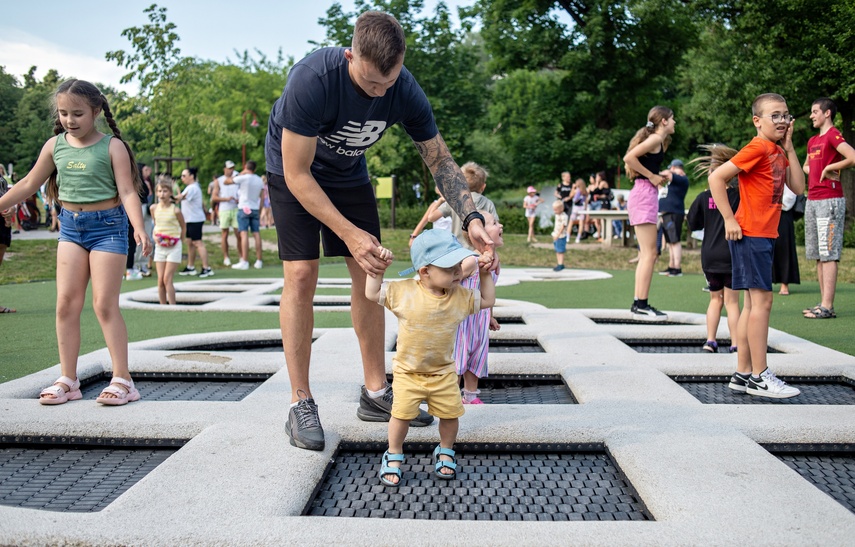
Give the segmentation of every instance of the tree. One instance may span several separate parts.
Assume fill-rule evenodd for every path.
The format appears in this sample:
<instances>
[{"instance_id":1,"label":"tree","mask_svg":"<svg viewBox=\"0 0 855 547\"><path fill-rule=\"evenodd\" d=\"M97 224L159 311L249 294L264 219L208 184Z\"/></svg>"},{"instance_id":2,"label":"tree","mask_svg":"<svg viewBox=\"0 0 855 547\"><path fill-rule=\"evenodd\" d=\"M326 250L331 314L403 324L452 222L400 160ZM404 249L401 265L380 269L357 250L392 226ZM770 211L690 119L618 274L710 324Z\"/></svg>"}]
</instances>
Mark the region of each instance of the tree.
<instances>
[{"instance_id":1,"label":"tree","mask_svg":"<svg viewBox=\"0 0 855 547\"><path fill-rule=\"evenodd\" d=\"M16 140L16 129L14 126L14 119L18 104L23 94L23 90L14 76L9 74L5 71L5 67L0 66L0 129L0 162L4 165L10 161L15 161L14 148L14 144Z\"/></svg>"},{"instance_id":2,"label":"tree","mask_svg":"<svg viewBox=\"0 0 855 547\"><path fill-rule=\"evenodd\" d=\"M15 170L19 176L25 175L36 160L45 142L53 135L54 123L55 118L52 111L52 98L59 84L63 79L55 69L49 70L40 82L35 77L36 67L32 67L24 77L24 87L22 96L17 106L14 123L16 139L13 149L13 153L17 162Z\"/></svg>"}]
</instances>

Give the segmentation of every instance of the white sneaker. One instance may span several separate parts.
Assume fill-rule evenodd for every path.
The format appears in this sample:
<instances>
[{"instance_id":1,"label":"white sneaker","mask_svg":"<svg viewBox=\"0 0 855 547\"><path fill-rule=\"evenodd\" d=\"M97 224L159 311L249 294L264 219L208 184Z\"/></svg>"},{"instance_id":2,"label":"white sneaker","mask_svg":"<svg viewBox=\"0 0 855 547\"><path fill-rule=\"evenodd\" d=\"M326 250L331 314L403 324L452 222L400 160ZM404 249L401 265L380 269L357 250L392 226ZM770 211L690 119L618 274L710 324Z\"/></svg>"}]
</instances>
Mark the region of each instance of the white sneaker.
<instances>
[{"instance_id":1,"label":"white sneaker","mask_svg":"<svg viewBox=\"0 0 855 547\"><path fill-rule=\"evenodd\" d=\"M129 280L130 281L135 280L139 280L143 279L143 276L141 272L135 269L133 270L127 270L125 277L125 280Z\"/></svg>"},{"instance_id":2,"label":"white sneaker","mask_svg":"<svg viewBox=\"0 0 855 547\"><path fill-rule=\"evenodd\" d=\"M260 260L256 260L253 267L256 269L262 269L263 265L263 262Z\"/></svg>"},{"instance_id":3,"label":"white sneaker","mask_svg":"<svg viewBox=\"0 0 855 547\"><path fill-rule=\"evenodd\" d=\"M223 265L225 266L229 266L232 264L229 258L230 257L225 257L223 261Z\"/></svg>"},{"instance_id":4,"label":"white sneaker","mask_svg":"<svg viewBox=\"0 0 855 547\"><path fill-rule=\"evenodd\" d=\"M246 261L240 260L238 263L231 266L232 269L241 270L248 270L249 268L249 263Z\"/></svg>"},{"instance_id":5,"label":"white sneaker","mask_svg":"<svg viewBox=\"0 0 855 547\"><path fill-rule=\"evenodd\" d=\"M783 381L778 379L768 368L761 373L759 381L755 380L753 376L749 377L746 392L750 395L773 398L788 398L796 396L801 393L799 389L790 386Z\"/></svg>"}]
</instances>

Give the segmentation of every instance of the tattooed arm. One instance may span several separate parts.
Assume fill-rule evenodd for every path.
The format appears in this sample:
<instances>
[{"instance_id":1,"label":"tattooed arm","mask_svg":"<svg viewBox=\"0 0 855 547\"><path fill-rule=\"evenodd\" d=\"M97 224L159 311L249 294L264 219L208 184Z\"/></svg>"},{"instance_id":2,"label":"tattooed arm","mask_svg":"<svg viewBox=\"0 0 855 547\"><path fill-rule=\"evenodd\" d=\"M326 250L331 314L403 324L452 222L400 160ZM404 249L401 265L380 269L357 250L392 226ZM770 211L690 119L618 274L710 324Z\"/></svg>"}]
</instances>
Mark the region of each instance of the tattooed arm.
<instances>
[{"instance_id":1,"label":"tattooed arm","mask_svg":"<svg viewBox=\"0 0 855 547\"><path fill-rule=\"evenodd\" d=\"M431 173L440 192L453 211L462 219L476 209L463 174L451 155L446 144L439 133L435 137L427 141L413 142ZM478 220L474 220L469 224L468 235L474 246L481 252L492 251L493 242L487 234L482 223Z\"/></svg>"}]
</instances>

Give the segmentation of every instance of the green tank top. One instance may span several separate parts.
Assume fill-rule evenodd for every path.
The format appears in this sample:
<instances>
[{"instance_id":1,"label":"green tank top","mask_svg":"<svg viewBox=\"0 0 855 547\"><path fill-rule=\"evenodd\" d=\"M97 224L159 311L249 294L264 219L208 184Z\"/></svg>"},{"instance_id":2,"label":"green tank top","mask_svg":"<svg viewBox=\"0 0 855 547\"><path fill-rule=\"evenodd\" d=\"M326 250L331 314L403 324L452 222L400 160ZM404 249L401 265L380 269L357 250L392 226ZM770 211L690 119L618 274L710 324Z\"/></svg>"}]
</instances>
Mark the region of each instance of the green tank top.
<instances>
[{"instance_id":1,"label":"green tank top","mask_svg":"<svg viewBox=\"0 0 855 547\"><path fill-rule=\"evenodd\" d=\"M54 160L57 170L58 197L60 201L81 204L98 202L116 197L118 193L109 153L109 144L112 136L107 135L95 144L82 148L74 148L67 142L65 132L57 136L54 151Z\"/></svg>"}]
</instances>

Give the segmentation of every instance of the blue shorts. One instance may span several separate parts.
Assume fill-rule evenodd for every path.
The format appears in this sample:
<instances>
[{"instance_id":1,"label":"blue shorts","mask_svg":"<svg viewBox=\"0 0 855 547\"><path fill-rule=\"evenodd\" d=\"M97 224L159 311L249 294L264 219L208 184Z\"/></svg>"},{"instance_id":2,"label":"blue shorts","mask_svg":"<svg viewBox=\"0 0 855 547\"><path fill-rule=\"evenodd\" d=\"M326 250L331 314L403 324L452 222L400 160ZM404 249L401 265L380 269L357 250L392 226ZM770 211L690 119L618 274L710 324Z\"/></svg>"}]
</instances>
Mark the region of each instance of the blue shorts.
<instances>
[{"instance_id":1,"label":"blue shorts","mask_svg":"<svg viewBox=\"0 0 855 547\"><path fill-rule=\"evenodd\" d=\"M732 260L732 290L759 289L772 291L772 264L775 239L744 236L741 240L728 241Z\"/></svg>"},{"instance_id":2,"label":"blue shorts","mask_svg":"<svg viewBox=\"0 0 855 547\"><path fill-rule=\"evenodd\" d=\"M565 253L567 241L566 237L560 237L552 243L556 253Z\"/></svg>"},{"instance_id":3,"label":"blue shorts","mask_svg":"<svg viewBox=\"0 0 855 547\"><path fill-rule=\"evenodd\" d=\"M127 255L128 251L128 219L124 206L120 205L112 209L96 211L75 212L62 208L59 214L60 228L59 241L77 244L89 252L96 251Z\"/></svg>"},{"instance_id":4,"label":"blue shorts","mask_svg":"<svg viewBox=\"0 0 855 547\"><path fill-rule=\"evenodd\" d=\"M251 210L250 214L246 214L243 210L238 210L237 218L239 231L243 232L246 231L250 231L254 233L259 232L259 210Z\"/></svg>"}]
</instances>

